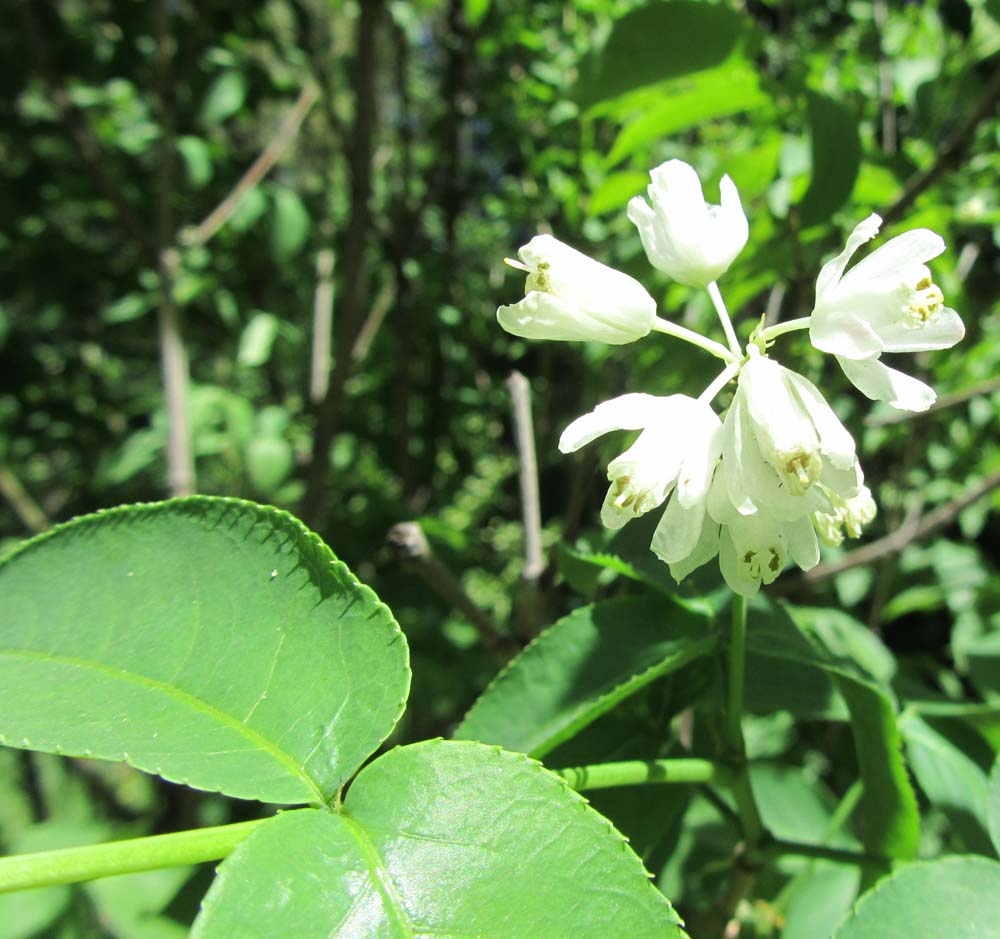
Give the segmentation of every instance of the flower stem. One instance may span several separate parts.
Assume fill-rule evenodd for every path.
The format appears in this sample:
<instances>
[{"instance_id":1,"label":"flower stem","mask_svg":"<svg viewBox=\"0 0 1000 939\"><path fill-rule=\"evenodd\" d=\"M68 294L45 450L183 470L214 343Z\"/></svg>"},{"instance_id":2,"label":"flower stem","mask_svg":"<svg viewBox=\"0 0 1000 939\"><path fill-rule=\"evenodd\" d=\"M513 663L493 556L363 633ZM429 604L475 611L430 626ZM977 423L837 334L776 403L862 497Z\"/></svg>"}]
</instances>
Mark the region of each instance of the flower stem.
<instances>
[{"instance_id":1,"label":"flower stem","mask_svg":"<svg viewBox=\"0 0 1000 939\"><path fill-rule=\"evenodd\" d=\"M0 893L84 881L110 876L198 863L224 858L259 825L268 822L267 818L241 823L63 849L0 858Z\"/></svg>"},{"instance_id":2,"label":"flower stem","mask_svg":"<svg viewBox=\"0 0 1000 939\"><path fill-rule=\"evenodd\" d=\"M716 357L730 363L737 361L739 354L735 355L721 344L694 331L656 316L652 325L652 329L696 345Z\"/></svg>"},{"instance_id":3,"label":"flower stem","mask_svg":"<svg viewBox=\"0 0 1000 939\"><path fill-rule=\"evenodd\" d=\"M762 330L760 334L765 342L769 342L782 335L792 332L809 328L811 317L802 317L773 325Z\"/></svg>"},{"instance_id":4,"label":"flower stem","mask_svg":"<svg viewBox=\"0 0 1000 939\"><path fill-rule=\"evenodd\" d=\"M646 761L639 760L604 763L552 770L567 781L572 788L580 791L631 785L666 783L688 783L729 782L732 772L727 766L704 759L683 758Z\"/></svg>"},{"instance_id":5,"label":"flower stem","mask_svg":"<svg viewBox=\"0 0 1000 939\"><path fill-rule=\"evenodd\" d=\"M733 362L716 377L698 398L698 401L705 403L710 403L722 389L739 371L741 366L739 362Z\"/></svg>"},{"instance_id":6,"label":"flower stem","mask_svg":"<svg viewBox=\"0 0 1000 939\"><path fill-rule=\"evenodd\" d=\"M751 786L747 767L745 746L742 730L742 716L745 680L747 614L747 600L741 596L735 596L733 603L732 628L728 652L727 699L724 728L724 738L736 768L731 788L749 851L755 850L764 834L764 828Z\"/></svg>"},{"instance_id":7,"label":"flower stem","mask_svg":"<svg viewBox=\"0 0 1000 939\"><path fill-rule=\"evenodd\" d=\"M724 331L730 349L734 358L738 360L742 357L742 348L736 335L732 321L716 282L712 281L708 285L707 290L715 308Z\"/></svg>"}]
</instances>

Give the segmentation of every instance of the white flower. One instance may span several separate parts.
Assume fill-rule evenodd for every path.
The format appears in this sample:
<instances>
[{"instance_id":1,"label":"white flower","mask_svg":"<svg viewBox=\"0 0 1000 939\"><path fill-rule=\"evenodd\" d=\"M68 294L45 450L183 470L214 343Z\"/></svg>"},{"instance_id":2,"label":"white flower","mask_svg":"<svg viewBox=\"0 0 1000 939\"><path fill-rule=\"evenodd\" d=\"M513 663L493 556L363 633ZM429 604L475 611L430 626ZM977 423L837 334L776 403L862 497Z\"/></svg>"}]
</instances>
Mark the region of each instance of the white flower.
<instances>
[{"instance_id":1,"label":"white flower","mask_svg":"<svg viewBox=\"0 0 1000 939\"><path fill-rule=\"evenodd\" d=\"M791 519L781 519L763 510L748 515L740 512L732 503L720 469L711 487L707 502L708 518L719 525L718 547L721 571L726 582L735 592L748 597L755 595L762 584L770 584L778 577L789 559L806 571L819 562L819 545L810 514Z\"/></svg>"},{"instance_id":2,"label":"white flower","mask_svg":"<svg viewBox=\"0 0 1000 939\"><path fill-rule=\"evenodd\" d=\"M581 341L591 340L612 344L630 343L648 334L656 315L656 302L636 280L585 255L549 235L538 235L519 250L520 267L528 273L525 298L517 304L500 307L497 312L498 321L506 331L524 338Z\"/></svg>"},{"instance_id":3,"label":"white flower","mask_svg":"<svg viewBox=\"0 0 1000 939\"><path fill-rule=\"evenodd\" d=\"M831 498L832 506L830 511L813 513L813 523L818 533L825 543L833 547L839 546L843 542L845 529L848 536L854 538L860 537L863 527L871 522L877 514L877 508L871 493L867 486L862 486L855 496L845 499L835 496Z\"/></svg>"},{"instance_id":4,"label":"white flower","mask_svg":"<svg viewBox=\"0 0 1000 939\"><path fill-rule=\"evenodd\" d=\"M562 434L558 446L563 453L573 452L605 433L615 430L641 430L639 437L628 449L608 465L608 477L611 482L601 513L603 523L609 528L620 529L629 521L659 506L675 491L671 504L687 510L703 504L721 448L721 423L709 405L683 395L664 397L636 393L626 395L601 403L591 412L573 421ZM661 530L665 524L662 519L653 541L667 537ZM700 531L700 523L692 536L695 542ZM683 538L691 537L687 525Z\"/></svg>"},{"instance_id":5,"label":"white flower","mask_svg":"<svg viewBox=\"0 0 1000 939\"><path fill-rule=\"evenodd\" d=\"M856 457L854 440L813 384L803 377L760 354L755 346L750 346L750 358L740 372L737 391L725 420L723 435L723 468L728 500L742 516L760 512L783 521L796 521L816 511L832 510L831 492L845 499L857 494L862 478Z\"/></svg>"},{"instance_id":6,"label":"white flower","mask_svg":"<svg viewBox=\"0 0 1000 939\"><path fill-rule=\"evenodd\" d=\"M699 178L691 165L679 160L670 160L650 172L652 182L647 191L652 207L641 197L634 197L628 204L627 216L638 228L645 251L652 265L682 284L704 288L726 271L747 242L749 228L735 185L727 175L720 182L721 206L706 204Z\"/></svg>"},{"instance_id":7,"label":"white flower","mask_svg":"<svg viewBox=\"0 0 1000 939\"><path fill-rule=\"evenodd\" d=\"M823 266L816 284L816 303L810 321L810 339L816 348L835 355L850 381L869 398L885 401L899 409L925 411L936 398L933 388L880 362L881 353L926 351L950 348L964 337L964 326L957 312L945 306L942 292L933 282L926 263L943 252L946 244L938 234L926 229L911 230L890 240L845 273L848 262L857 249L876 235L882 219L874 214L857 225L849 237L843 252Z\"/></svg>"}]
</instances>

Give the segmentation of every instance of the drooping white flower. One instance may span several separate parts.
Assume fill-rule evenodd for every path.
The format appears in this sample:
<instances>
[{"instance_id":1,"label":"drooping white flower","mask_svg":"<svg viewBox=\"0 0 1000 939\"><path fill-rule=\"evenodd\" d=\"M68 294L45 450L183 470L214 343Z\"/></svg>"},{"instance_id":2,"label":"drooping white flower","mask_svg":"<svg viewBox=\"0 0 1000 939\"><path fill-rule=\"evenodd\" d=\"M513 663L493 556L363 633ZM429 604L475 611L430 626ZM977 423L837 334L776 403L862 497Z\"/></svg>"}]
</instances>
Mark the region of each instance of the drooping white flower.
<instances>
[{"instance_id":1,"label":"drooping white flower","mask_svg":"<svg viewBox=\"0 0 1000 939\"><path fill-rule=\"evenodd\" d=\"M819 562L819 543L809 513L793 519L782 519L764 510L743 514L730 500L727 486L720 470L710 489L707 504L708 518L719 526L718 547L720 568L724 578L731 589L746 597L755 595L762 584L770 584L777 578L789 559L806 571Z\"/></svg>"},{"instance_id":2,"label":"drooping white flower","mask_svg":"<svg viewBox=\"0 0 1000 939\"><path fill-rule=\"evenodd\" d=\"M835 355L850 381L867 396L905 410L924 411L937 397L929 386L880 362L882 353L929 351L949 348L964 338L964 326L957 312L945 306L942 291L933 281L926 263L943 252L946 244L938 234L926 229L915 229L891 239L845 273L848 262L859 247L877 235L882 219L873 214L857 225L849 237L845 249L822 268L816 284L816 303L810 319L810 339L816 348Z\"/></svg>"},{"instance_id":3,"label":"drooping white flower","mask_svg":"<svg viewBox=\"0 0 1000 939\"><path fill-rule=\"evenodd\" d=\"M564 431L558 447L563 453L573 452L602 435L615 430L642 430L635 442L608 465L608 477L611 483L600 514L607 528L619 529L629 521L659 506L674 492L671 502L687 508L703 503L721 448L721 423L709 405L684 395L664 397L633 393L603 402L591 412L573 421ZM693 534L697 541L700 529Z\"/></svg>"},{"instance_id":4,"label":"drooping white flower","mask_svg":"<svg viewBox=\"0 0 1000 939\"><path fill-rule=\"evenodd\" d=\"M647 190L651 206L640 195L629 202L627 212L629 219L637 226L646 253L652 265L682 284L697 287L705 287L724 273L747 242L749 228L736 187L727 174L720 182L721 206L711 205L705 201L700 181L694 168L680 160L671 160L650 171L651 183Z\"/></svg>"},{"instance_id":5,"label":"drooping white flower","mask_svg":"<svg viewBox=\"0 0 1000 939\"><path fill-rule=\"evenodd\" d=\"M525 298L517 304L502 306L497 311L498 322L506 331L525 338L576 341L596 341L612 344L626 344L649 334L656 314L656 302L636 280L583 254L549 235L538 235L518 251L521 266L528 273Z\"/></svg>"},{"instance_id":6,"label":"drooping white flower","mask_svg":"<svg viewBox=\"0 0 1000 939\"><path fill-rule=\"evenodd\" d=\"M877 508L868 486L862 486L856 495L845 499L835 496L831 497L832 506L830 511L816 512L813 516L813 523L820 537L827 544L833 547L839 546L843 542L845 533L852 538L860 537L863 527L871 522L877 514Z\"/></svg>"},{"instance_id":7,"label":"drooping white flower","mask_svg":"<svg viewBox=\"0 0 1000 939\"><path fill-rule=\"evenodd\" d=\"M728 500L742 516L761 513L783 521L796 521L815 512L831 509L830 492L847 499L857 493L862 480L853 439L815 386L802 376L759 354L757 347L750 346L750 358L739 374L737 392L726 416L723 433L723 468Z\"/></svg>"}]
</instances>

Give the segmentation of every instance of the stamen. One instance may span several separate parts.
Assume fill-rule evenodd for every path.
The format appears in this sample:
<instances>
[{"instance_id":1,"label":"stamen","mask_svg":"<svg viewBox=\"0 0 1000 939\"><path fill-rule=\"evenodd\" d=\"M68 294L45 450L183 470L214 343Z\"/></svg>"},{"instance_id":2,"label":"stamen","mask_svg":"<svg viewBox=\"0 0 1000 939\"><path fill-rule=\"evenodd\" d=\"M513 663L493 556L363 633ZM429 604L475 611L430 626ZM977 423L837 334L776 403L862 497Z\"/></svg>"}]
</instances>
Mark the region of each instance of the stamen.
<instances>
[{"instance_id":1,"label":"stamen","mask_svg":"<svg viewBox=\"0 0 1000 939\"><path fill-rule=\"evenodd\" d=\"M519 260L508 258L504 258L504 263L511 268L527 273L532 273L532 269L528 266Z\"/></svg>"}]
</instances>

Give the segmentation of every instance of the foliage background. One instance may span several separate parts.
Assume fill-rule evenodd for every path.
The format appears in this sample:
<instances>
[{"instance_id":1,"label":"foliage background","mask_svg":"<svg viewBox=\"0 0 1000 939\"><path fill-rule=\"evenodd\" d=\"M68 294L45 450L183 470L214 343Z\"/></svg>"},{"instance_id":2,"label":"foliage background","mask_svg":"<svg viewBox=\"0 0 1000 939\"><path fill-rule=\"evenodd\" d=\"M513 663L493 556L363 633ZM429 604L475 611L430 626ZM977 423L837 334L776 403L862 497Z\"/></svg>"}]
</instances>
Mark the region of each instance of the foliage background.
<instances>
[{"instance_id":1,"label":"foliage background","mask_svg":"<svg viewBox=\"0 0 1000 939\"><path fill-rule=\"evenodd\" d=\"M949 242L934 276L969 328L962 346L912 363L939 391L941 407L917 419L870 407L804 340L788 338L803 371L821 382L855 436L880 510L867 555L831 551L814 575L785 574L776 590L796 603L844 609L879 635L899 661L894 685L909 696L946 703L994 702L1000 693L1000 578L997 571L1000 225L997 183L1000 8L992 0L909 3L518 2L511 0L188 2L17 0L0 34L0 532L8 545L53 522L122 502L158 499L187 489L272 502L302 516L393 609L412 646L415 691L396 742L449 734L498 667L498 653L589 598L629 591L629 580L585 558L608 551L661 580L639 522L612 541L598 524L603 462L619 441L569 460L554 449L561 427L600 400L628 390L667 394L703 386L713 365L665 340L618 348L523 342L501 332L493 319L497 304L518 298L523 284L501 262L538 231L548 231L641 279L661 301L661 315L710 329L710 307L650 269L623 208L657 162L678 156L697 166L712 198L723 172L734 177L752 223L750 244L721 284L743 337L764 312L772 321L808 314L816 272L857 219L878 210L889 234L926 225ZM248 817L258 808L221 802L115 766L0 752L0 849L22 851L25 838L90 839ZM772 759L772 776L828 807L854 776L843 726L770 713L761 698L757 754ZM635 844L678 908L697 908L715 888L712 859L719 823L700 802L666 804L648 845ZM526 580L521 496L507 376L515 368L531 381L546 570ZM110 882L64 893L62 905L16 935L121 935L130 893ZM711 678L691 669L613 713L631 745L657 739L679 706L708 700ZM182 342L186 355L194 475L169 441L161 357ZM925 789L924 853L992 850L980 827ZM991 716L930 727L981 773L996 754L1000 724ZM188 922L205 880L145 874L145 904ZM263 150L277 141L283 153L210 238L199 228ZM332 370L317 377L315 312L332 293ZM789 906L780 881L763 888L759 934L775 934ZM628 833L636 808L618 794L594 802ZM599 732L554 763L609 755ZM413 555L413 531L390 528L416 519L434 555ZM706 569L681 593L710 595L720 578Z\"/></svg>"}]
</instances>

